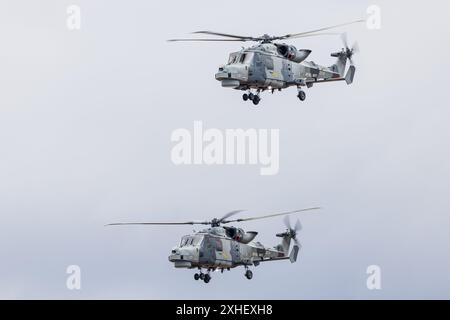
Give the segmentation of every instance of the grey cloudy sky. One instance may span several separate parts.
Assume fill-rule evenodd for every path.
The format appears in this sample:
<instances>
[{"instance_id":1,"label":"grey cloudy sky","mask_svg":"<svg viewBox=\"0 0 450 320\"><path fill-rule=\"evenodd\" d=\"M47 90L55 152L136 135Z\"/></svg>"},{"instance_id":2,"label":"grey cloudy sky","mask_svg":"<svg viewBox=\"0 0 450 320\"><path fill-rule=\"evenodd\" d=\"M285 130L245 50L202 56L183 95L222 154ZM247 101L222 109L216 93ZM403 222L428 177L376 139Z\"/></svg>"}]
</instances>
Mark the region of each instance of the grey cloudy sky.
<instances>
[{"instance_id":1,"label":"grey cloudy sky","mask_svg":"<svg viewBox=\"0 0 450 320\"><path fill-rule=\"evenodd\" d=\"M447 81L448 64L449 5L439 0L416 4L406 1L284 1L280 3L269 1L139 1L113 2L101 0L41 1L1 1L0 6L0 200L0 298L226 298L450 298L449 211L450 135ZM374 2L382 8L382 30L368 31L363 25L346 27L350 41L358 40L362 52L355 59L358 68L353 86L340 83L318 85L307 91L307 102L299 103L294 88L272 95L264 95L258 109L242 101L240 92L222 88L213 76L218 66L226 61L229 52L239 50L239 43L168 43L164 40L201 29L252 35L293 33L365 17L366 8ZM105 222L133 220L178 220L210 218L235 209L249 209L249 215L317 205L325 207L320 213L302 215L303 230L300 237L303 246L298 263L271 263L255 268L253 281L246 280L241 269L215 276L208 285L194 281L190 270L175 270L166 258L180 236L193 230L189 227L159 228L104 228ZM191 129L196 119L213 128L280 128L280 170L277 176L260 176L256 166L174 166L170 159L172 130L179 128ZM292 41L297 47L312 49L311 59L329 66L335 61L328 54L342 47L339 37L318 37ZM278 242L274 235L283 229L282 218L242 224L242 228L259 230L259 240L268 246ZM69 32L66 27L66 7L72 3L82 7L82 30ZM67 290L65 268L74 263L82 268L82 291ZM369 291L366 287L366 268L374 263L382 269L382 291Z\"/></svg>"}]
</instances>

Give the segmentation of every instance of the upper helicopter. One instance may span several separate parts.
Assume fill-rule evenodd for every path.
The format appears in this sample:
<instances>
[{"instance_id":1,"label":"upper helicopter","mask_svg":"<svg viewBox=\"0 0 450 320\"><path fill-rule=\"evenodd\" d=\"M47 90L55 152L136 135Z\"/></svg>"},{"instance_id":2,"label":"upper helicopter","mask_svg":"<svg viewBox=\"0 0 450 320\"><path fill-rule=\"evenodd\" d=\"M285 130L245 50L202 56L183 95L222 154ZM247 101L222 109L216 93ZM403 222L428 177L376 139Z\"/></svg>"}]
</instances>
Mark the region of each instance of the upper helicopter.
<instances>
[{"instance_id":1,"label":"upper helicopter","mask_svg":"<svg viewBox=\"0 0 450 320\"><path fill-rule=\"evenodd\" d=\"M228 219L232 216L244 210L237 210L230 212L219 218L215 218L209 221L165 222L147 222L113 223L106 226L123 225L209 225L209 228L183 236L179 244L172 248L169 258L176 268L198 269L200 271L194 274L194 280L202 280L207 284L211 279L210 272L220 270L221 272L240 266L244 266L246 279L252 279L253 274L249 267L258 266L261 262L282 260L289 259L292 263L296 261L301 246L296 236L301 229L299 220L292 228L288 215L319 209L319 206L293 211L246 218ZM285 216L286 231L275 235L282 238L281 243L273 247L267 247L254 240L258 233L254 231L245 231L240 228L223 225L235 222L241 222L268 218L278 216ZM291 240L295 243L290 252ZM202 273L202 269L206 269L206 273Z\"/></svg>"},{"instance_id":2,"label":"upper helicopter","mask_svg":"<svg viewBox=\"0 0 450 320\"><path fill-rule=\"evenodd\" d=\"M314 83L319 83L345 80L347 84L352 84L356 69L351 58L358 50L356 42L350 49L348 45L345 33L341 34L344 45L343 50L330 54L338 60L331 66L322 66L310 61L305 60L312 51L308 49L298 49L292 45L280 43L274 41L324 35L331 35L339 33L322 33L320 32L364 21L363 19L355 21L318 29L305 32L275 36L264 35L259 37L245 36L209 31L198 31L192 33L218 36L223 38L198 38L170 39L169 42L188 41L195 41L218 42L222 41L241 42L258 42L258 44L230 54L227 65L220 66L215 78L225 87L246 91L242 97L244 101L251 100L255 106L261 101L260 93L267 90L272 92L293 86L298 88L297 96L302 102L307 98L303 87L311 88ZM350 65L346 73L346 66L349 59Z\"/></svg>"}]
</instances>

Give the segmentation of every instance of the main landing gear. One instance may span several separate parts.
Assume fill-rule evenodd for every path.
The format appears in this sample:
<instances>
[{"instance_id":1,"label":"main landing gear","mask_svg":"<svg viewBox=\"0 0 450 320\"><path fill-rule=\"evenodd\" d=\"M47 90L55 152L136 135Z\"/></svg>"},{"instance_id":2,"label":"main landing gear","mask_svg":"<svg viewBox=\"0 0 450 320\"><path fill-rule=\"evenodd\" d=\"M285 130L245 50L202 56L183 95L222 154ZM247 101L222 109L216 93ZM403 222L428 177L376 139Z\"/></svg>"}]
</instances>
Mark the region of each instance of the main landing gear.
<instances>
[{"instance_id":1,"label":"main landing gear","mask_svg":"<svg viewBox=\"0 0 450 320\"><path fill-rule=\"evenodd\" d=\"M212 278L210 275L211 270L212 271L214 271L217 269L211 268L209 269L208 269L207 273L202 273L201 269L199 269L199 272L194 274L194 279L197 280L201 280L205 283L209 283ZM251 270L249 269L247 265L245 265L245 271L244 275L247 279L251 280L253 278L253 274ZM222 274L224 270L224 268L223 267L221 270ZM229 268L225 268L229 271L231 269ZM257 265L256 263L255 266Z\"/></svg>"},{"instance_id":2,"label":"main landing gear","mask_svg":"<svg viewBox=\"0 0 450 320\"><path fill-rule=\"evenodd\" d=\"M194 274L194 279L197 280L202 280L206 283L209 283L211 279L210 273L209 275L210 270L208 270L208 273L202 273L200 269L200 272Z\"/></svg>"},{"instance_id":3,"label":"main landing gear","mask_svg":"<svg viewBox=\"0 0 450 320\"><path fill-rule=\"evenodd\" d=\"M252 271L247 268L249 267L245 266L246 272L245 270L245 274L244 274L247 279L250 280L252 279L253 275Z\"/></svg>"},{"instance_id":4,"label":"main landing gear","mask_svg":"<svg viewBox=\"0 0 450 320\"><path fill-rule=\"evenodd\" d=\"M301 100L299 101L304 101L306 98L306 94L303 90L299 89L298 91L298 95L296 96Z\"/></svg>"},{"instance_id":5,"label":"main landing gear","mask_svg":"<svg viewBox=\"0 0 450 320\"><path fill-rule=\"evenodd\" d=\"M252 92L246 93L244 93L242 97L244 101L245 101L249 100L253 102L254 105L258 105L261 100L260 96L259 95L260 92L258 90L257 94L253 94Z\"/></svg>"}]
</instances>

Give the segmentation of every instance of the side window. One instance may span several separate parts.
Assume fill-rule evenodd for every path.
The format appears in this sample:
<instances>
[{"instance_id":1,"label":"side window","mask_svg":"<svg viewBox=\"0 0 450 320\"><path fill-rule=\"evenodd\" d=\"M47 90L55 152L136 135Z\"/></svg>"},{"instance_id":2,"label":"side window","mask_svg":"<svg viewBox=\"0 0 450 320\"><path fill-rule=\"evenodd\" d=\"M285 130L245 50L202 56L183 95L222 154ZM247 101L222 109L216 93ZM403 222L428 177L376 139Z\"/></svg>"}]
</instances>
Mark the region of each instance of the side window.
<instances>
[{"instance_id":1,"label":"side window","mask_svg":"<svg viewBox=\"0 0 450 320\"><path fill-rule=\"evenodd\" d=\"M205 236L203 242L207 249L210 250L213 248L214 239L208 236Z\"/></svg>"},{"instance_id":2,"label":"side window","mask_svg":"<svg viewBox=\"0 0 450 320\"><path fill-rule=\"evenodd\" d=\"M261 66L262 62L261 58L262 58L260 54L259 53L255 53L254 58L255 56L255 61L258 66Z\"/></svg>"},{"instance_id":3,"label":"side window","mask_svg":"<svg viewBox=\"0 0 450 320\"><path fill-rule=\"evenodd\" d=\"M246 57L246 54L245 53L241 55L239 61L239 63L243 63Z\"/></svg>"},{"instance_id":4,"label":"side window","mask_svg":"<svg viewBox=\"0 0 450 320\"><path fill-rule=\"evenodd\" d=\"M221 239L217 238L215 240L215 246L217 251L223 251L223 247Z\"/></svg>"},{"instance_id":5,"label":"side window","mask_svg":"<svg viewBox=\"0 0 450 320\"><path fill-rule=\"evenodd\" d=\"M253 53L249 52L250 53L246 53L245 60L244 62L246 63L250 63L253 57Z\"/></svg>"},{"instance_id":6,"label":"side window","mask_svg":"<svg viewBox=\"0 0 450 320\"><path fill-rule=\"evenodd\" d=\"M265 56L264 59L266 68L270 70L274 70L274 66L273 59L271 57L267 56Z\"/></svg>"}]
</instances>

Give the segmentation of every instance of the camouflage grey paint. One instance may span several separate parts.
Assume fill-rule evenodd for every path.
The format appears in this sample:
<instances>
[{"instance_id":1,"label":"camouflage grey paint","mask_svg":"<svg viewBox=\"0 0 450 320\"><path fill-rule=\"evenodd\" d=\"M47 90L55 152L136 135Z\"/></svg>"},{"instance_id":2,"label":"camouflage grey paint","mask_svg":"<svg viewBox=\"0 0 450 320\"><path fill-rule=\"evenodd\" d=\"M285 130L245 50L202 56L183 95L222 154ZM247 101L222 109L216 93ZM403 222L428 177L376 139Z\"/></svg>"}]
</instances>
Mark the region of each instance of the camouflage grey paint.
<instances>
[{"instance_id":1,"label":"camouflage grey paint","mask_svg":"<svg viewBox=\"0 0 450 320\"><path fill-rule=\"evenodd\" d=\"M330 81L343 80L347 59L345 52L332 53L332 57L337 57L336 63L329 67L322 66L310 61L295 62L285 57L279 53L277 45L272 43L263 43L252 47L243 49L239 52L232 53L230 56L237 57L244 55L250 56L252 58L240 63L239 59L220 67L214 78L222 82L222 86L242 90L256 89L259 90L281 89L293 86L306 86L310 87L313 83ZM354 68L352 74L352 81L354 74Z\"/></svg>"},{"instance_id":2,"label":"camouflage grey paint","mask_svg":"<svg viewBox=\"0 0 450 320\"><path fill-rule=\"evenodd\" d=\"M202 239L197 243L181 244L173 248L168 260L173 262L175 267L180 268L202 268L215 270L216 269L226 269L246 265L256 265L261 262L285 259L289 259L289 251L292 238L288 235L284 235L281 243L272 248L267 247L256 241L252 241L248 243L243 243L228 236L225 229L221 227L214 227L183 237Z\"/></svg>"}]
</instances>

